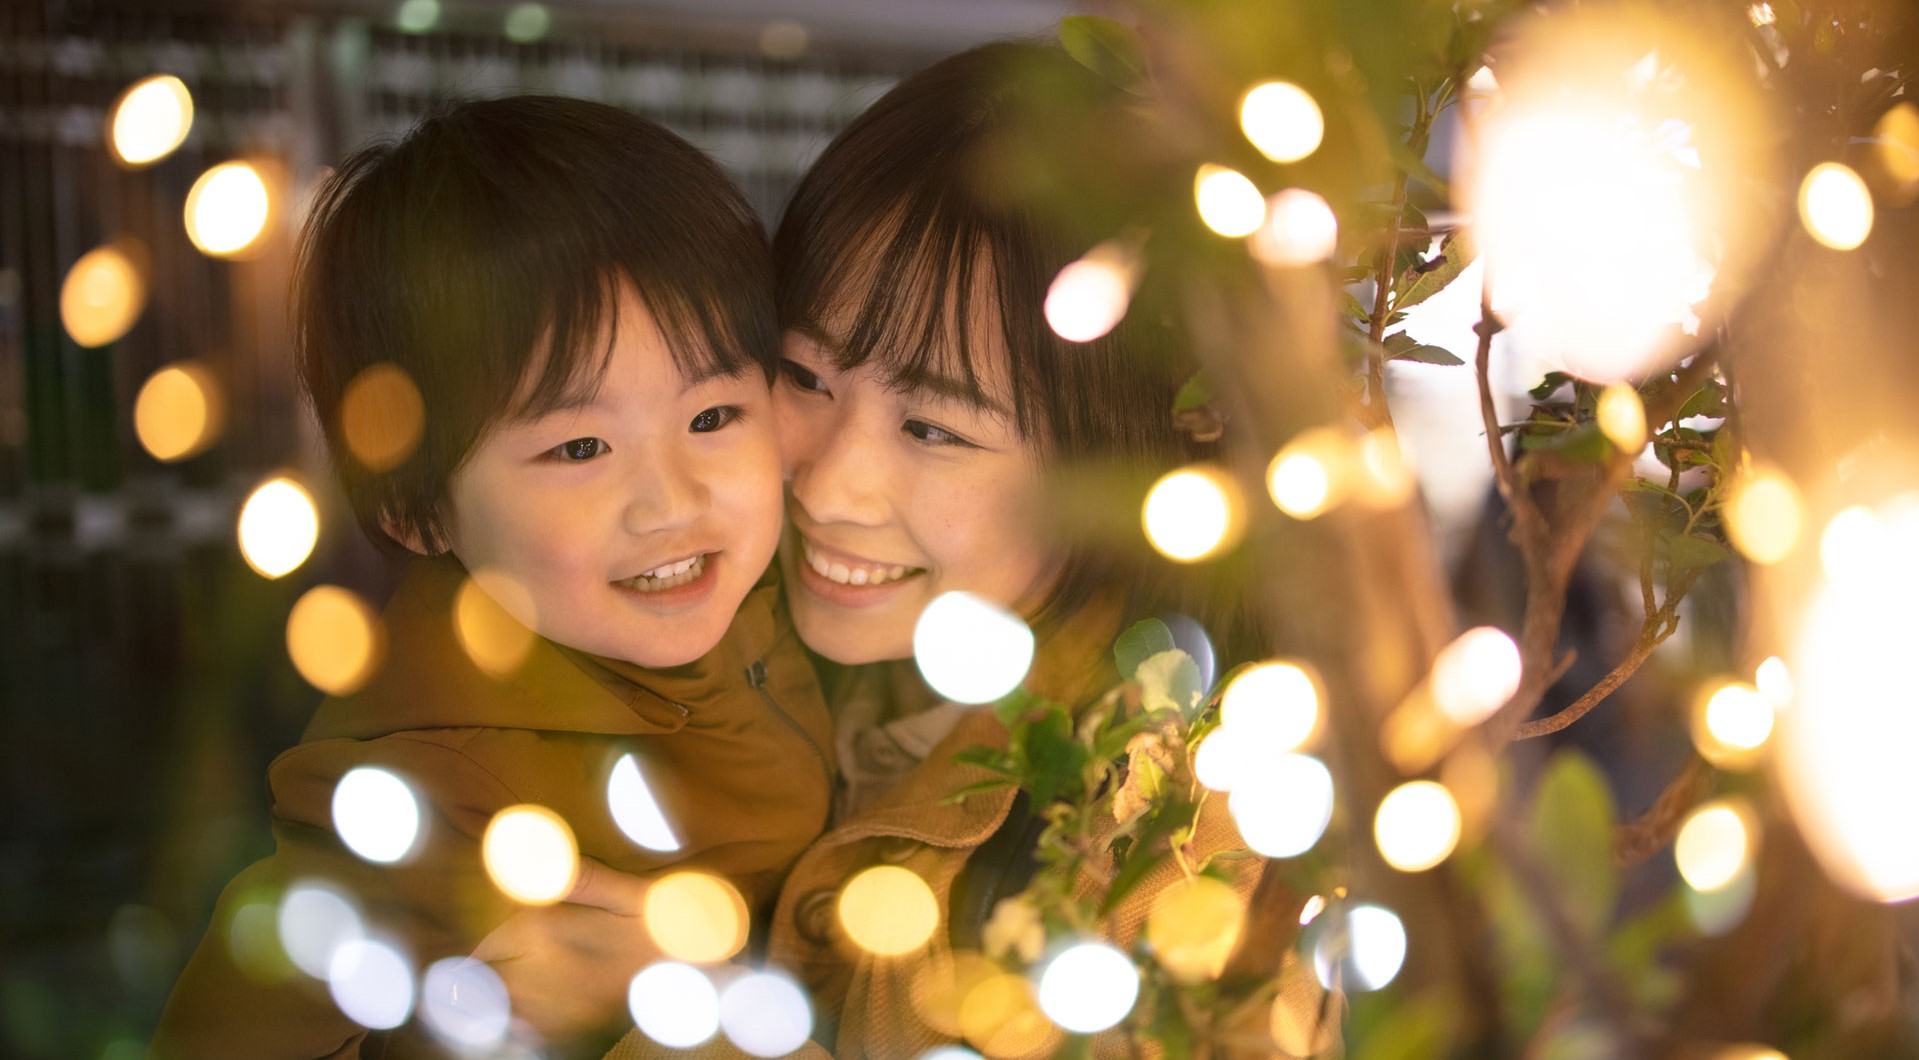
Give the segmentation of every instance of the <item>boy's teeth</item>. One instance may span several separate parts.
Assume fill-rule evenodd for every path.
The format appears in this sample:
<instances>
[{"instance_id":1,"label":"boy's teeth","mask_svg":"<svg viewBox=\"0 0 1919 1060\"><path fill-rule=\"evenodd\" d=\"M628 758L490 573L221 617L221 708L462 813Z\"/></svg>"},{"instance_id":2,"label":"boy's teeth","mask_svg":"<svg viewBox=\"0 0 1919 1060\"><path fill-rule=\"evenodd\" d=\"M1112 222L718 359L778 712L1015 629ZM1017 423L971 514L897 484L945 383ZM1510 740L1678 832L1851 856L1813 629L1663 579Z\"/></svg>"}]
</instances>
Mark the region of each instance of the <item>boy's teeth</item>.
<instances>
[{"instance_id":1,"label":"boy's teeth","mask_svg":"<svg viewBox=\"0 0 1919 1060\"><path fill-rule=\"evenodd\" d=\"M856 586L877 585L899 580L909 573L917 573L917 569L899 565L887 567L852 567L827 559L802 540L802 549L805 562L819 575L837 583Z\"/></svg>"},{"instance_id":2,"label":"boy's teeth","mask_svg":"<svg viewBox=\"0 0 1919 1060\"><path fill-rule=\"evenodd\" d=\"M703 574L705 554L701 554L647 571L623 583L642 592L655 592L679 586L695 580Z\"/></svg>"}]
</instances>

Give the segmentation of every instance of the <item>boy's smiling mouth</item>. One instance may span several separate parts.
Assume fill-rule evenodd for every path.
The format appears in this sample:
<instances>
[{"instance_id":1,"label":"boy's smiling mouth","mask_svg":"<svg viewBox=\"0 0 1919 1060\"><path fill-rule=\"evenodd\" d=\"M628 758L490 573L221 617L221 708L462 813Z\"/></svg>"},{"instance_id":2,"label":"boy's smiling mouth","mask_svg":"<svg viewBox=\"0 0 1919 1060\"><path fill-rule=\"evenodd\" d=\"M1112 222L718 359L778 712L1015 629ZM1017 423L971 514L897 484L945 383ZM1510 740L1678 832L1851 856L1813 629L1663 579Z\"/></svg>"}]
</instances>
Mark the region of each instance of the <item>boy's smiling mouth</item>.
<instances>
[{"instance_id":1,"label":"boy's smiling mouth","mask_svg":"<svg viewBox=\"0 0 1919 1060\"><path fill-rule=\"evenodd\" d=\"M699 553L692 556L664 564L635 576L615 582L617 586L641 593L660 593L697 582L704 576L707 567L708 553Z\"/></svg>"}]
</instances>

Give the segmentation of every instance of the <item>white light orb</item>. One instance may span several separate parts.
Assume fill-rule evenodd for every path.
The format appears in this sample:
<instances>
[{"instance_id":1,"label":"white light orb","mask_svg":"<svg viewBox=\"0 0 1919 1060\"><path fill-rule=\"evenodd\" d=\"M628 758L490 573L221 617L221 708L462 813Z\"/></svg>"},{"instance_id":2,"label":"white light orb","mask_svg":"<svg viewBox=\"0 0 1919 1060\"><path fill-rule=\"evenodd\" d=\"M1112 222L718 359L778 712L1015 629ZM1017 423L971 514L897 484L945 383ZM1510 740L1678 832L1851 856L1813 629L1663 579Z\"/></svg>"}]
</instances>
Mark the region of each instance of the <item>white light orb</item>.
<instances>
[{"instance_id":1,"label":"white light orb","mask_svg":"<svg viewBox=\"0 0 1919 1060\"><path fill-rule=\"evenodd\" d=\"M1461 835L1462 818L1458 803L1447 788L1436 782L1420 780L1400 785L1383 799L1375 817L1375 839L1383 857L1390 866L1405 872L1425 871L1441 863L1452 853Z\"/></svg>"},{"instance_id":2,"label":"white light orb","mask_svg":"<svg viewBox=\"0 0 1919 1060\"><path fill-rule=\"evenodd\" d=\"M1820 243L1835 250L1848 251L1860 246L1870 234L1874 223L1874 207L1870 191L1858 173L1841 163L1827 162L1815 166L1803 180L1799 197L1799 208L1802 220L1809 233Z\"/></svg>"},{"instance_id":3,"label":"white light orb","mask_svg":"<svg viewBox=\"0 0 1919 1060\"><path fill-rule=\"evenodd\" d=\"M271 200L264 178L255 167L245 162L235 161L214 166L201 175L189 191L185 208L185 225L191 242L204 253L216 257L238 256L253 247L265 230L271 213Z\"/></svg>"},{"instance_id":4,"label":"white light orb","mask_svg":"<svg viewBox=\"0 0 1919 1060\"><path fill-rule=\"evenodd\" d=\"M707 975L694 966L676 962L660 962L648 966L635 975L629 986L628 999L630 1013L640 1031L655 1041L670 1048L685 1049L709 1041L720 1028L720 996Z\"/></svg>"},{"instance_id":5,"label":"white light orb","mask_svg":"<svg viewBox=\"0 0 1919 1060\"><path fill-rule=\"evenodd\" d=\"M501 810L489 823L482 838L482 861L492 881L504 894L525 904L540 905L561 901L577 880L579 863L577 843L569 826L554 811L535 805L519 805Z\"/></svg>"},{"instance_id":6,"label":"white light orb","mask_svg":"<svg viewBox=\"0 0 1919 1060\"><path fill-rule=\"evenodd\" d=\"M295 966L313 978L326 980L336 952L348 943L360 941L365 935L359 913L348 899L327 885L302 881L290 887L281 898L277 919L281 947Z\"/></svg>"},{"instance_id":7,"label":"white light orb","mask_svg":"<svg viewBox=\"0 0 1919 1060\"><path fill-rule=\"evenodd\" d=\"M1331 930L1322 935L1314 951L1315 970L1322 985L1332 990L1335 986L1350 991L1368 991L1382 989L1394 979L1403 964L1407 949L1407 938L1403 924L1397 914L1377 905L1357 904L1345 913L1343 930Z\"/></svg>"},{"instance_id":8,"label":"white light orb","mask_svg":"<svg viewBox=\"0 0 1919 1060\"><path fill-rule=\"evenodd\" d=\"M1150 488L1142 509L1142 523L1150 544L1163 555L1178 562L1197 562L1214 554L1231 543L1238 521L1237 504L1225 478L1211 468L1191 467L1167 473Z\"/></svg>"},{"instance_id":9,"label":"white light orb","mask_svg":"<svg viewBox=\"0 0 1919 1060\"><path fill-rule=\"evenodd\" d=\"M192 126L194 110L191 94L180 78L169 75L157 75L143 79L127 89L114 107L109 122L109 144L120 160L130 166L145 166L164 158L183 142Z\"/></svg>"},{"instance_id":10,"label":"white light orb","mask_svg":"<svg viewBox=\"0 0 1919 1060\"><path fill-rule=\"evenodd\" d=\"M357 1023L374 1030L392 1029L405 1023L412 1013L415 999L415 985L411 968L404 956L391 946L381 942L362 939L343 944L335 953L328 969L327 980L331 996L342 1012Z\"/></svg>"},{"instance_id":11,"label":"white light orb","mask_svg":"<svg viewBox=\"0 0 1919 1060\"><path fill-rule=\"evenodd\" d=\"M923 610L914 629L914 653L920 672L935 692L956 703L982 704L996 701L1018 688L1031 666L1036 644L1030 628L1015 614L976 595L954 590L937 597Z\"/></svg>"},{"instance_id":12,"label":"white light orb","mask_svg":"<svg viewBox=\"0 0 1919 1060\"><path fill-rule=\"evenodd\" d=\"M1522 662L1518 648L1510 636L1495 627L1483 626L1469 630L1443 649L1435 660L1431 675L1431 688L1437 708L1457 725L1468 727L1478 724L1499 710L1517 692L1522 676Z\"/></svg>"},{"instance_id":13,"label":"white light orb","mask_svg":"<svg viewBox=\"0 0 1919 1060\"><path fill-rule=\"evenodd\" d=\"M719 997L719 1024L732 1043L751 1056L766 1058L781 1057L796 1050L807 1041L812 1031L812 1012L804 992L789 977L769 972L756 972L740 977L729 984Z\"/></svg>"},{"instance_id":14,"label":"white light orb","mask_svg":"<svg viewBox=\"0 0 1919 1060\"><path fill-rule=\"evenodd\" d=\"M623 834L645 849L668 853L680 850L681 845L645 780L635 756L629 753L617 761L610 775L608 785L608 802L614 821Z\"/></svg>"},{"instance_id":15,"label":"white light orb","mask_svg":"<svg viewBox=\"0 0 1919 1060\"><path fill-rule=\"evenodd\" d=\"M1313 678L1298 665L1286 661L1257 664L1239 673L1227 687L1222 698L1221 713L1222 725L1230 727L1238 738L1250 741L1259 753L1283 753L1298 749L1313 733L1319 717L1319 694Z\"/></svg>"},{"instance_id":16,"label":"white light orb","mask_svg":"<svg viewBox=\"0 0 1919 1060\"><path fill-rule=\"evenodd\" d=\"M392 773L375 767L359 767L347 772L336 785L332 801L332 815L336 832L349 849L369 861L380 863L397 862L408 854L419 835L421 818L418 803L408 784Z\"/></svg>"},{"instance_id":17,"label":"white light orb","mask_svg":"<svg viewBox=\"0 0 1919 1060\"><path fill-rule=\"evenodd\" d=\"M430 964L422 978L418 1008L421 1019L436 1036L457 1048L481 1051L494 1049L504 1042L511 1022L511 1003L505 983L489 964L464 957L448 957Z\"/></svg>"},{"instance_id":18,"label":"white light orb","mask_svg":"<svg viewBox=\"0 0 1919 1060\"><path fill-rule=\"evenodd\" d=\"M1720 798L1696 808L1683 823L1674 844L1674 856L1679 872L1688 885L1699 892L1716 892L1731 885L1746 866L1751 855L1752 839L1746 813L1734 803Z\"/></svg>"},{"instance_id":19,"label":"white light orb","mask_svg":"<svg viewBox=\"0 0 1919 1060\"><path fill-rule=\"evenodd\" d=\"M302 487L287 478L279 477L270 480L254 490L242 507L237 530L242 555L254 570L268 578L278 578L297 568L310 556L317 541L318 515L312 498Z\"/></svg>"},{"instance_id":20,"label":"white light orb","mask_svg":"<svg viewBox=\"0 0 1919 1060\"><path fill-rule=\"evenodd\" d=\"M1248 249L1256 259L1268 265L1296 267L1312 265L1331 258L1337 250L1338 226L1336 215L1323 197L1305 188L1287 188L1268 199L1265 222L1253 233Z\"/></svg>"},{"instance_id":21,"label":"white light orb","mask_svg":"<svg viewBox=\"0 0 1919 1060\"><path fill-rule=\"evenodd\" d=\"M1334 784L1330 773L1320 761L1307 755L1287 754L1255 769L1247 769L1235 778L1228 805L1237 828L1249 848L1270 858L1288 858L1300 855L1317 843L1330 821L1334 803Z\"/></svg>"},{"instance_id":22,"label":"white light orb","mask_svg":"<svg viewBox=\"0 0 1919 1060\"><path fill-rule=\"evenodd\" d=\"M1050 284L1044 304L1044 314L1052 330L1063 340L1082 343L1093 341L1105 335L1123 319L1130 303L1135 271L1131 255L1122 245L1107 243L1095 248L1086 255L1063 268Z\"/></svg>"},{"instance_id":23,"label":"white light orb","mask_svg":"<svg viewBox=\"0 0 1919 1060\"><path fill-rule=\"evenodd\" d=\"M1321 110L1310 94L1298 85L1282 81L1273 81L1256 86L1243 97L1239 114L1242 131L1249 141L1268 158L1279 163L1296 162L1312 154L1323 138L1324 120Z\"/></svg>"},{"instance_id":24,"label":"white light orb","mask_svg":"<svg viewBox=\"0 0 1919 1060\"><path fill-rule=\"evenodd\" d=\"M1265 220L1266 201L1256 185L1244 175L1229 168L1208 164L1200 167L1195 176L1195 198L1197 209L1204 224L1217 234L1230 238L1242 238L1255 232Z\"/></svg>"},{"instance_id":25,"label":"white light orb","mask_svg":"<svg viewBox=\"0 0 1919 1060\"><path fill-rule=\"evenodd\" d=\"M1130 958L1111 945L1101 942L1084 942L1065 949L1047 963L1038 980L1038 1003L1046 1016L1068 1032L1090 1035L1116 1025L1131 1012L1139 992L1138 972Z\"/></svg>"}]
</instances>

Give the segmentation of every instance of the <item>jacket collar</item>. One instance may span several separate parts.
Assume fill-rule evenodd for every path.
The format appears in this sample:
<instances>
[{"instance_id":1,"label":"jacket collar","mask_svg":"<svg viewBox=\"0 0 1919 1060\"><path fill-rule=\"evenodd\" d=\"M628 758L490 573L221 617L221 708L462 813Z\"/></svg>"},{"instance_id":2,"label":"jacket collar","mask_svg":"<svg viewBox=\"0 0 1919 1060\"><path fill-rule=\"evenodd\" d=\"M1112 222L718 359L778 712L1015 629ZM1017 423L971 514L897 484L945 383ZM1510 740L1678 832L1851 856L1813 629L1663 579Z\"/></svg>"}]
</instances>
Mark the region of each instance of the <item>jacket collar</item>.
<instances>
[{"instance_id":1,"label":"jacket collar","mask_svg":"<svg viewBox=\"0 0 1919 1060\"><path fill-rule=\"evenodd\" d=\"M353 695L326 699L310 724L304 739L348 738L367 739L410 730L473 726L617 735L673 732L704 704L742 691L748 667L767 653L776 637L774 610L779 591L776 568L772 566L746 598L725 637L708 655L678 668L648 669L566 648L535 635L524 661L504 677L493 677L477 667L460 644L454 628L454 600L467 572L449 556L414 560L383 615L386 655L371 682Z\"/></svg>"}]
</instances>

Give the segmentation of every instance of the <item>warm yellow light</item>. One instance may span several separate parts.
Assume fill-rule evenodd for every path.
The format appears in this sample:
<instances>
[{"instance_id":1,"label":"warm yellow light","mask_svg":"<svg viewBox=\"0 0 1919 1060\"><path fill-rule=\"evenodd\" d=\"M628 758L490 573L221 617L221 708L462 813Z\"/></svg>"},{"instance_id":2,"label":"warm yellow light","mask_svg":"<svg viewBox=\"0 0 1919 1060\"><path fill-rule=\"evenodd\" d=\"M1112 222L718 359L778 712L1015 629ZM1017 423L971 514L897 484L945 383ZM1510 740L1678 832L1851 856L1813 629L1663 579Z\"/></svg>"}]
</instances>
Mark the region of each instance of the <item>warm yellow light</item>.
<instances>
[{"instance_id":1,"label":"warm yellow light","mask_svg":"<svg viewBox=\"0 0 1919 1060\"><path fill-rule=\"evenodd\" d=\"M643 913L647 930L659 948L671 958L694 964L710 964L726 960L738 953L747 940L749 918L744 899L728 881L704 873L686 871L672 873L653 883L645 893Z\"/></svg>"},{"instance_id":2,"label":"warm yellow light","mask_svg":"<svg viewBox=\"0 0 1919 1060\"><path fill-rule=\"evenodd\" d=\"M1738 682L1726 682L1713 690L1696 710L1692 728L1693 740L1702 757L1720 768L1741 769L1754 765L1774 730L1775 706L1754 687Z\"/></svg>"},{"instance_id":3,"label":"warm yellow light","mask_svg":"<svg viewBox=\"0 0 1919 1060\"><path fill-rule=\"evenodd\" d=\"M348 695L362 687L380 663L383 647L383 633L373 609L354 592L334 585L318 585L301 596L290 612L286 633L287 649L297 671L315 688L334 696Z\"/></svg>"},{"instance_id":4,"label":"warm yellow light","mask_svg":"<svg viewBox=\"0 0 1919 1060\"><path fill-rule=\"evenodd\" d=\"M1796 695L1795 687L1788 665L1779 656L1771 656L1764 660L1755 670L1755 683L1758 690L1776 710L1789 707Z\"/></svg>"},{"instance_id":5,"label":"warm yellow light","mask_svg":"<svg viewBox=\"0 0 1919 1060\"><path fill-rule=\"evenodd\" d=\"M1209 229L1220 235L1231 238L1242 238L1255 232L1265 219L1266 201L1255 184L1242 174L1229 168L1209 164L1200 166L1195 178L1195 200L1201 219Z\"/></svg>"},{"instance_id":6,"label":"warm yellow light","mask_svg":"<svg viewBox=\"0 0 1919 1060\"><path fill-rule=\"evenodd\" d=\"M164 158L178 147L189 133L194 118L194 107L190 92L179 78L168 75L156 75L137 82L128 88L113 106L108 123L108 145L115 156L129 167L145 166Z\"/></svg>"},{"instance_id":7,"label":"warm yellow light","mask_svg":"<svg viewBox=\"0 0 1919 1060\"><path fill-rule=\"evenodd\" d=\"M1801 186L1798 202L1802 222L1816 241L1832 249L1844 251L1856 248L1869 237L1874 221L1874 206L1868 188L1856 172L1841 163L1827 162L1815 166L1806 176Z\"/></svg>"},{"instance_id":8,"label":"warm yellow light","mask_svg":"<svg viewBox=\"0 0 1919 1060\"><path fill-rule=\"evenodd\" d=\"M419 391L405 371L392 363L380 363L363 370L350 382L343 395L340 413L342 434L349 452L370 471L380 472L399 466L416 448L423 432L424 406Z\"/></svg>"},{"instance_id":9,"label":"warm yellow light","mask_svg":"<svg viewBox=\"0 0 1919 1060\"><path fill-rule=\"evenodd\" d=\"M206 368L193 362L178 362L156 371L141 387L134 404L134 429L140 443L155 459L167 462L182 460L204 451L217 439L224 421L222 395L216 378Z\"/></svg>"},{"instance_id":10,"label":"warm yellow light","mask_svg":"<svg viewBox=\"0 0 1919 1060\"><path fill-rule=\"evenodd\" d=\"M1050 285L1044 304L1044 313L1051 329L1063 339L1073 342L1090 342L1106 334L1122 320L1129 305L1137 271L1137 256L1128 242L1110 241L1094 248L1082 257L1063 268Z\"/></svg>"},{"instance_id":11,"label":"warm yellow light","mask_svg":"<svg viewBox=\"0 0 1919 1060\"><path fill-rule=\"evenodd\" d=\"M1382 427L1368 433L1357 443L1354 478L1355 494L1361 502L1375 509L1391 509L1407 503L1413 496L1417 483L1412 470L1405 458L1394 431L1388 427Z\"/></svg>"},{"instance_id":12,"label":"warm yellow light","mask_svg":"<svg viewBox=\"0 0 1919 1060\"><path fill-rule=\"evenodd\" d=\"M1861 506L1851 506L1837 513L1830 519L1821 535L1820 546L1821 563L1828 576L1835 578L1869 576L1883 557L1890 540L1885 528L1871 509Z\"/></svg>"},{"instance_id":13,"label":"warm yellow light","mask_svg":"<svg viewBox=\"0 0 1919 1060\"><path fill-rule=\"evenodd\" d=\"M482 839L482 861L493 883L508 897L528 905L547 905L561 900L572 888L579 874L578 849L572 830L559 815L542 806L523 804L499 811L488 824Z\"/></svg>"},{"instance_id":14,"label":"warm yellow light","mask_svg":"<svg viewBox=\"0 0 1919 1060\"><path fill-rule=\"evenodd\" d=\"M1026 977L1003 972L987 978L970 989L960 1004L958 1015L959 1028L964 1039L990 1059L1045 1055L1061 1034L1039 1007L1034 987Z\"/></svg>"},{"instance_id":15,"label":"warm yellow light","mask_svg":"<svg viewBox=\"0 0 1919 1060\"><path fill-rule=\"evenodd\" d=\"M504 676L518 668L532 648L535 636L530 626L533 604L530 594L511 578L497 572L475 571L459 589L455 599L454 618L456 635L468 655L481 670L496 677ZM528 621L515 616L528 616Z\"/></svg>"},{"instance_id":16,"label":"warm yellow light","mask_svg":"<svg viewBox=\"0 0 1919 1060\"><path fill-rule=\"evenodd\" d=\"M67 333L77 345L89 348L104 346L124 336L139 318L146 300L146 285L133 256L133 244L110 244L91 250L76 261L66 275L60 291L60 315Z\"/></svg>"},{"instance_id":17,"label":"warm yellow light","mask_svg":"<svg viewBox=\"0 0 1919 1060\"><path fill-rule=\"evenodd\" d=\"M1282 163L1295 162L1308 156L1320 145L1324 131L1324 120L1320 109L1309 93L1295 84L1275 80L1256 86L1243 97L1239 113L1241 128L1246 138L1270 160Z\"/></svg>"},{"instance_id":18,"label":"warm yellow light","mask_svg":"<svg viewBox=\"0 0 1919 1060\"><path fill-rule=\"evenodd\" d=\"M880 956L897 956L913 952L925 945L939 924L939 905L929 886L915 873L902 867L883 865L866 869L851 879L842 891L838 903L838 915L849 937L860 947Z\"/></svg>"},{"instance_id":19,"label":"warm yellow light","mask_svg":"<svg viewBox=\"0 0 1919 1060\"><path fill-rule=\"evenodd\" d=\"M1217 979L1242 935L1246 917L1246 904L1230 885L1211 877L1197 876L1179 880L1167 886L1152 900L1144 936L1156 959L1174 978L1189 984Z\"/></svg>"},{"instance_id":20,"label":"warm yellow light","mask_svg":"<svg viewBox=\"0 0 1919 1060\"><path fill-rule=\"evenodd\" d=\"M1735 881L1750 857L1753 838L1747 810L1731 799L1717 799L1696 808L1682 824L1675 844L1674 853L1679 872L1688 885L1699 892L1713 892L1723 889Z\"/></svg>"},{"instance_id":21,"label":"warm yellow light","mask_svg":"<svg viewBox=\"0 0 1919 1060\"><path fill-rule=\"evenodd\" d=\"M1876 124L1874 134L1875 150L1881 169L1891 181L1900 200L1909 201L1919 189L1919 106L1910 101L1904 101L1889 109Z\"/></svg>"},{"instance_id":22,"label":"warm yellow light","mask_svg":"<svg viewBox=\"0 0 1919 1060\"><path fill-rule=\"evenodd\" d=\"M1168 558L1181 562L1198 562L1231 545L1240 522L1236 492L1224 474L1212 468L1190 467L1164 475L1147 493L1142 513L1143 527L1152 546Z\"/></svg>"},{"instance_id":23,"label":"warm yellow light","mask_svg":"<svg viewBox=\"0 0 1919 1060\"><path fill-rule=\"evenodd\" d=\"M1315 894L1303 904L1298 917L1298 924L1303 927L1309 925L1326 909L1327 901L1323 895Z\"/></svg>"},{"instance_id":24,"label":"warm yellow light","mask_svg":"<svg viewBox=\"0 0 1919 1060\"><path fill-rule=\"evenodd\" d=\"M1301 519L1311 519L1324 511L1332 491L1331 473L1315 454L1304 452L1282 452L1269 465L1267 480L1269 494L1276 506L1288 514Z\"/></svg>"},{"instance_id":25,"label":"warm yellow light","mask_svg":"<svg viewBox=\"0 0 1919 1060\"><path fill-rule=\"evenodd\" d=\"M1331 774L1318 759L1303 754L1284 754L1261 761L1258 768L1244 769L1235 779L1228 806L1236 828L1247 847L1270 858L1288 858L1300 855L1316 844L1331 820L1335 796Z\"/></svg>"},{"instance_id":26,"label":"warm yellow light","mask_svg":"<svg viewBox=\"0 0 1919 1060\"><path fill-rule=\"evenodd\" d=\"M185 224L190 240L202 252L215 257L240 256L254 245L265 229L270 215L270 197L265 181L257 169L248 163L235 161L214 166L202 174L189 191L185 208Z\"/></svg>"},{"instance_id":27,"label":"warm yellow light","mask_svg":"<svg viewBox=\"0 0 1919 1060\"><path fill-rule=\"evenodd\" d=\"M287 478L279 477L270 480L255 489L244 504L238 522L238 539L242 555L254 570L269 578L278 578L299 567L313 551L318 536L318 515L313 500L302 487Z\"/></svg>"},{"instance_id":28,"label":"warm yellow light","mask_svg":"<svg viewBox=\"0 0 1919 1060\"><path fill-rule=\"evenodd\" d=\"M1441 713L1461 727L1475 725L1491 716L1517 692L1522 676L1522 662L1518 648L1509 635L1493 627L1478 627L1464 633L1439 653L1433 665L1431 687L1434 701Z\"/></svg>"},{"instance_id":29,"label":"warm yellow light","mask_svg":"<svg viewBox=\"0 0 1919 1060\"><path fill-rule=\"evenodd\" d=\"M1748 14L1753 26L1758 27L1774 24L1776 17L1770 3L1760 0L1749 7Z\"/></svg>"},{"instance_id":30,"label":"warm yellow light","mask_svg":"<svg viewBox=\"0 0 1919 1060\"><path fill-rule=\"evenodd\" d=\"M1331 258L1337 249L1338 223L1332 209L1320 195L1304 189L1288 188L1277 193L1268 201L1266 219L1253 234L1248 246L1252 257L1266 264L1277 266L1306 266Z\"/></svg>"},{"instance_id":31,"label":"warm yellow light","mask_svg":"<svg viewBox=\"0 0 1919 1060\"><path fill-rule=\"evenodd\" d=\"M1647 428L1644 405L1636 389L1629 384L1617 382L1605 386L1597 399L1595 414L1600 430L1619 451L1635 455L1644 448L1647 440Z\"/></svg>"},{"instance_id":32,"label":"warm yellow light","mask_svg":"<svg viewBox=\"0 0 1919 1060\"><path fill-rule=\"evenodd\" d=\"M1384 860L1393 867L1406 873L1424 871L1441 863L1452 853L1461 835L1462 819L1459 807L1452 795L1443 785L1432 781L1420 780L1399 785L1382 800L1375 817L1374 836Z\"/></svg>"},{"instance_id":33,"label":"warm yellow light","mask_svg":"<svg viewBox=\"0 0 1919 1060\"><path fill-rule=\"evenodd\" d=\"M1241 671L1228 686L1222 697L1222 726L1233 734L1231 739L1261 754L1276 754L1295 750L1311 736L1319 718L1319 695L1313 678L1297 665L1287 662L1268 662ZM1211 736L1202 746L1212 742Z\"/></svg>"},{"instance_id":34,"label":"warm yellow light","mask_svg":"<svg viewBox=\"0 0 1919 1060\"><path fill-rule=\"evenodd\" d=\"M1754 562L1763 565L1777 564L1790 553L1800 536L1802 513L1798 490L1783 473L1771 468L1755 467L1750 473L1740 476L1731 487L1723 508L1724 523L1729 539L1741 553Z\"/></svg>"}]
</instances>

